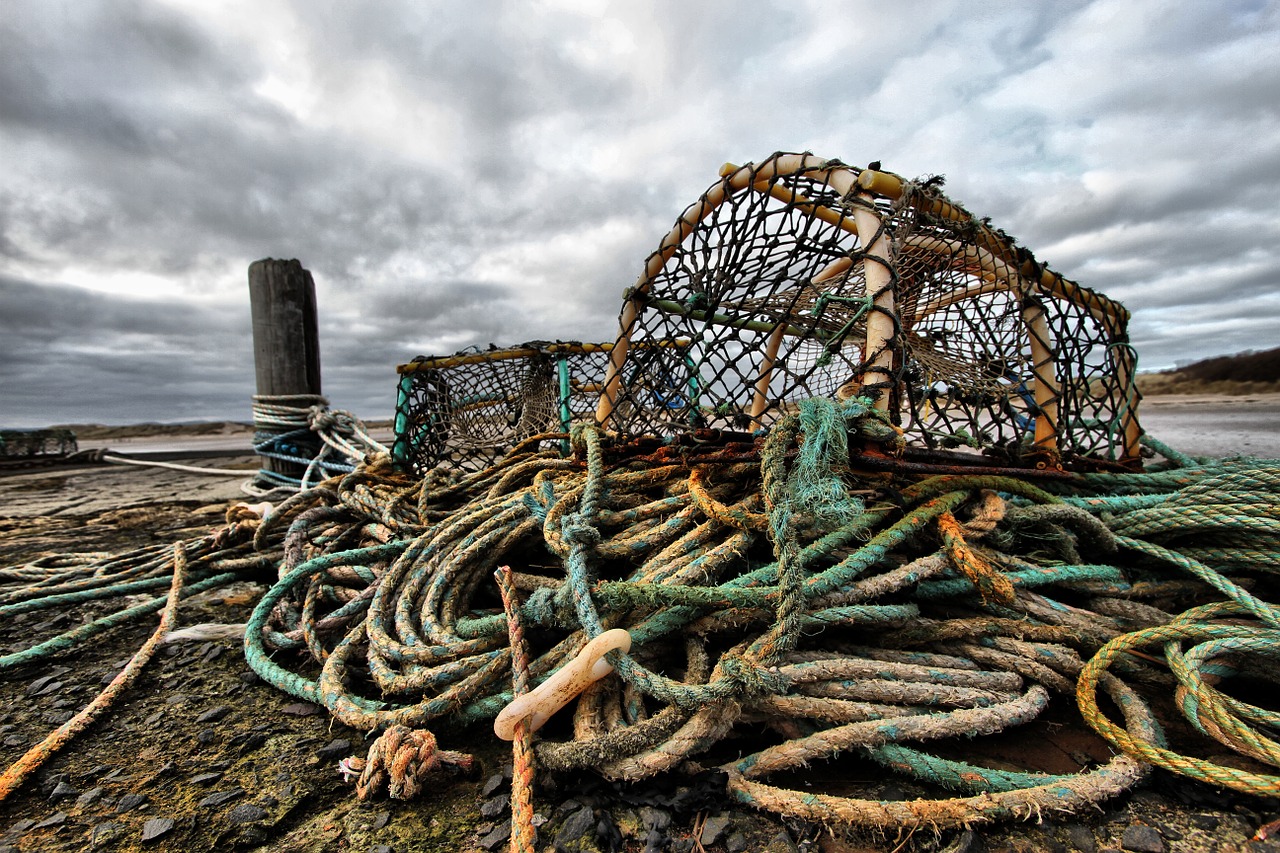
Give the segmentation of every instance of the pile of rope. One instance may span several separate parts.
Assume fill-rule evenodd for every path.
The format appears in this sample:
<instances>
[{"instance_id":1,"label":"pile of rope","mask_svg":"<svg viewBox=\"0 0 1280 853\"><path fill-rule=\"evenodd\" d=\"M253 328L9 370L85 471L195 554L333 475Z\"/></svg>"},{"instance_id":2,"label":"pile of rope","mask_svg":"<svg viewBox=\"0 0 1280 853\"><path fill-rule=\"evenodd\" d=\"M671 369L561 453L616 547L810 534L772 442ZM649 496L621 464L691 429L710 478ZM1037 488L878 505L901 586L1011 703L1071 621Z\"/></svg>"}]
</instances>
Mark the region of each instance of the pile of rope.
<instances>
[{"instance_id":1,"label":"pile of rope","mask_svg":"<svg viewBox=\"0 0 1280 853\"><path fill-rule=\"evenodd\" d=\"M309 488L320 481L352 471L358 462L373 453L389 453L388 448L372 437L361 420L348 411L330 409L327 398L317 395L254 395L252 408L255 433L253 442L254 452L265 459L296 465L304 469L300 477L266 466L242 486L245 493L259 498L272 497Z\"/></svg>"},{"instance_id":2,"label":"pile of rope","mask_svg":"<svg viewBox=\"0 0 1280 853\"><path fill-rule=\"evenodd\" d=\"M891 464L902 436L865 401L809 400L752 445L612 443L591 425L573 431L571 457L535 448L560 436L535 435L485 471L401 475L382 454L282 501L263 516L248 507L233 507L226 528L178 547L48 559L0 570L0 611L6 614L91 601L120 608L71 631L0 659L0 669L74 649L91 635L244 576L279 578L258 602L245 632L245 657L261 678L358 729L382 733L368 759L344 762L365 795L412 796L428 773L468 767L469 757L437 746L470 724L483 722L569 664L596 637L625 628L631 648L604 656L616 672L587 686L569 715L536 734L522 720L516 727L515 844L532 845L530 796L535 773L591 768L611 780L636 781L669 770L717 766L738 801L778 813L832 824L956 827L1073 810L1132 788L1154 765L1251 794L1276 795L1275 713L1226 691L1231 678L1272 683L1280 631L1270 583L1280 563L1279 474L1275 461L1186 459L1170 450L1145 473L964 472ZM1108 762L1069 776L957 760L954 744L1007 732L1077 704L1083 720L1121 751ZM857 797L789 789L771 778L844 753L861 754L886 768L916 795L908 800L882 798L872 783ZM1151 706L1176 704L1194 729L1240 754L1231 766L1172 751ZM0 799L111 702L107 696L5 773ZM167 586L170 595L128 607L123 597ZM742 758L743 733L759 748Z\"/></svg>"},{"instance_id":3,"label":"pile of rope","mask_svg":"<svg viewBox=\"0 0 1280 853\"><path fill-rule=\"evenodd\" d=\"M752 453L706 450L651 456L608 443L590 426L574 431L572 458L520 448L484 472L409 480L378 459L306 493L263 523L285 537L280 580L259 602L246 632L246 656L258 675L292 695L321 704L345 724L371 732L397 726L446 732L494 717L513 697L512 636L523 636L529 685L545 681L606 630L624 628L633 650L606 656L618 673L595 683L579 698L570 723L536 740L530 758L551 772L590 767L612 780L636 780L697 761L719 763L739 801L787 815L841 824L954 826L1075 809L1130 789L1154 764L1253 794L1276 794L1276 778L1171 755L1148 702L1170 690L1195 727L1259 762L1275 763L1265 732L1273 714L1222 693L1215 683L1237 673L1271 681L1268 669L1243 663L1243 656L1274 654L1277 624L1265 590L1278 561L1276 464L1238 459L1201 464L1177 455L1146 473L1025 476L893 474L859 465L868 452L894 453L899 437L866 403L816 399L779 423ZM950 740L991 735L1037 720L1053 702L1078 702L1085 721L1123 751L1109 762L1072 776L994 769L942 757ZM855 750L912 781L955 796L904 801L833 796L772 786L768 777ZM723 745L737 731L773 731L765 747L742 759ZM493 573L511 566L507 611ZM1110 697L1121 724L1099 710L1098 687ZM1151 645L1166 657L1131 652Z\"/></svg>"}]
</instances>

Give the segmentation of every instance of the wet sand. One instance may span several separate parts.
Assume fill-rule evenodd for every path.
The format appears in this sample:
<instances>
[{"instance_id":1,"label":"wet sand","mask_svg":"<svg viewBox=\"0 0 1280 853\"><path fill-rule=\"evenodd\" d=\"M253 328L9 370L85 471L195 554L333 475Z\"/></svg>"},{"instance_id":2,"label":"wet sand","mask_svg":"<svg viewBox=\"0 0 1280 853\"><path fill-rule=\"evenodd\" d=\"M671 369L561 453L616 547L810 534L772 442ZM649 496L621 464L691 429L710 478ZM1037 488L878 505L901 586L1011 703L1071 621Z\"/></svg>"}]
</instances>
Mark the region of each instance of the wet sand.
<instances>
[{"instance_id":1,"label":"wet sand","mask_svg":"<svg viewBox=\"0 0 1280 853\"><path fill-rule=\"evenodd\" d=\"M1240 397L1171 395L1145 398L1139 411L1140 422L1147 433L1176 450L1195 456L1209 456L1218 457L1240 455L1272 459L1280 458L1280 394L1260 394Z\"/></svg>"}]
</instances>

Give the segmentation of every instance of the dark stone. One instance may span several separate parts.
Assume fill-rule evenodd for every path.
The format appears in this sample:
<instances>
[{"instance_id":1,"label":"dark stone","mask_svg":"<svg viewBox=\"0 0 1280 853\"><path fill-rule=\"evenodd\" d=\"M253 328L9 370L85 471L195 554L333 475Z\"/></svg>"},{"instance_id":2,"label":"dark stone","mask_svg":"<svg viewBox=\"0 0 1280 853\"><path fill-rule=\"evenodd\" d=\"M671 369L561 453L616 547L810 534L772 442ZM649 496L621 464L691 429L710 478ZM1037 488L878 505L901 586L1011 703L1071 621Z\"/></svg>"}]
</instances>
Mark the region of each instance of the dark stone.
<instances>
[{"instance_id":1,"label":"dark stone","mask_svg":"<svg viewBox=\"0 0 1280 853\"><path fill-rule=\"evenodd\" d=\"M58 783L50 794L48 798L50 802L56 802L60 800L79 796L80 791L64 780Z\"/></svg>"},{"instance_id":2,"label":"dark stone","mask_svg":"<svg viewBox=\"0 0 1280 853\"><path fill-rule=\"evenodd\" d=\"M261 679L252 669L247 669L240 672L238 676L239 680L244 684L249 685L255 685L263 683Z\"/></svg>"},{"instance_id":3,"label":"dark stone","mask_svg":"<svg viewBox=\"0 0 1280 853\"><path fill-rule=\"evenodd\" d=\"M153 727L163 719L166 713L162 710L154 713L147 717L144 721L144 725L148 727Z\"/></svg>"},{"instance_id":4,"label":"dark stone","mask_svg":"<svg viewBox=\"0 0 1280 853\"><path fill-rule=\"evenodd\" d=\"M190 784L204 785L212 784L222 778L223 773L219 772L205 772L192 777L189 781Z\"/></svg>"},{"instance_id":5,"label":"dark stone","mask_svg":"<svg viewBox=\"0 0 1280 853\"><path fill-rule=\"evenodd\" d=\"M798 849L790 834L785 829L779 831L776 835L771 838L765 849L771 853L798 853Z\"/></svg>"},{"instance_id":6,"label":"dark stone","mask_svg":"<svg viewBox=\"0 0 1280 853\"><path fill-rule=\"evenodd\" d=\"M228 716L231 712L231 708L225 705L221 705L210 709L201 714L196 720L198 724L203 723L216 722L221 720Z\"/></svg>"},{"instance_id":7,"label":"dark stone","mask_svg":"<svg viewBox=\"0 0 1280 853\"><path fill-rule=\"evenodd\" d=\"M245 791L242 787L238 787L225 791L212 793L204 798L198 803L198 807L205 808L217 808L244 795Z\"/></svg>"},{"instance_id":8,"label":"dark stone","mask_svg":"<svg viewBox=\"0 0 1280 853\"><path fill-rule=\"evenodd\" d=\"M371 848L370 853L393 853L392 849L389 845L379 844Z\"/></svg>"},{"instance_id":9,"label":"dark stone","mask_svg":"<svg viewBox=\"0 0 1280 853\"><path fill-rule=\"evenodd\" d=\"M659 830L659 832L664 831L669 827L672 821L670 813L660 809L649 806L642 806L640 810L640 818L646 828Z\"/></svg>"},{"instance_id":10,"label":"dark stone","mask_svg":"<svg viewBox=\"0 0 1280 853\"><path fill-rule=\"evenodd\" d=\"M1080 824L1068 824L1066 830L1068 840L1074 850L1084 853L1095 853L1097 847L1093 832L1087 827Z\"/></svg>"},{"instance_id":11,"label":"dark stone","mask_svg":"<svg viewBox=\"0 0 1280 853\"><path fill-rule=\"evenodd\" d=\"M165 702L168 705L178 705L187 703L191 697L185 694L176 693L178 694L173 694L166 697Z\"/></svg>"},{"instance_id":12,"label":"dark stone","mask_svg":"<svg viewBox=\"0 0 1280 853\"><path fill-rule=\"evenodd\" d=\"M304 702L299 702L287 705L282 708L280 712L288 716L301 717L310 717L320 712L320 707L312 703Z\"/></svg>"},{"instance_id":13,"label":"dark stone","mask_svg":"<svg viewBox=\"0 0 1280 853\"><path fill-rule=\"evenodd\" d=\"M372 826L373 830L379 830L385 827L389 822L392 814L388 811L382 811L375 816Z\"/></svg>"},{"instance_id":14,"label":"dark stone","mask_svg":"<svg viewBox=\"0 0 1280 853\"><path fill-rule=\"evenodd\" d=\"M267 817L267 811L259 806L248 803L244 803L233 808L228 815L229 822L233 825L240 825L261 820Z\"/></svg>"},{"instance_id":15,"label":"dark stone","mask_svg":"<svg viewBox=\"0 0 1280 853\"><path fill-rule=\"evenodd\" d=\"M76 803L77 808L83 809L94 805L102 796L105 790L102 786L97 786L85 792L78 797Z\"/></svg>"},{"instance_id":16,"label":"dark stone","mask_svg":"<svg viewBox=\"0 0 1280 853\"><path fill-rule=\"evenodd\" d=\"M168 834L174 827L174 821L169 818L157 817L149 820L144 824L141 839L142 843L146 843L157 840Z\"/></svg>"},{"instance_id":17,"label":"dark stone","mask_svg":"<svg viewBox=\"0 0 1280 853\"><path fill-rule=\"evenodd\" d=\"M554 839L554 847L558 850L565 849L579 850L587 847L588 843L594 848L596 822L593 810L589 807L583 806L568 816L561 825Z\"/></svg>"},{"instance_id":18,"label":"dark stone","mask_svg":"<svg viewBox=\"0 0 1280 853\"><path fill-rule=\"evenodd\" d=\"M482 838L480 839L479 843L482 848L491 851L497 850L501 846L509 839L511 831L511 821L507 820L497 826Z\"/></svg>"},{"instance_id":19,"label":"dark stone","mask_svg":"<svg viewBox=\"0 0 1280 853\"><path fill-rule=\"evenodd\" d=\"M480 792L482 797L490 797L505 781L504 776L500 773L495 773L486 780Z\"/></svg>"},{"instance_id":20,"label":"dark stone","mask_svg":"<svg viewBox=\"0 0 1280 853\"><path fill-rule=\"evenodd\" d=\"M480 812L483 817L491 819L497 817L502 814L507 810L510 800L509 795L504 793L489 799L483 802L480 808Z\"/></svg>"},{"instance_id":21,"label":"dark stone","mask_svg":"<svg viewBox=\"0 0 1280 853\"><path fill-rule=\"evenodd\" d=\"M219 734L214 728L206 728L197 732L196 741L202 745L211 745L219 742Z\"/></svg>"},{"instance_id":22,"label":"dark stone","mask_svg":"<svg viewBox=\"0 0 1280 853\"><path fill-rule=\"evenodd\" d=\"M100 847L108 845L120 838L125 833L125 827L121 824L114 822L108 821L93 826L90 835L90 847Z\"/></svg>"},{"instance_id":23,"label":"dark stone","mask_svg":"<svg viewBox=\"0 0 1280 853\"><path fill-rule=\"evenodd\" d=\"M1164 842L1160 835L1154 828L1141 824L1134 824L1127 827L1124 831L1121 838L1121 849L1135 853L1164 853L1165 849Z\"/></svg>"},{"instance_id":24,"label":"dark stone","mask_svg":"<svg viewBox=\"0 0 1280 853\"><path fill-rule=\"evenodd\" d=\"M208 663L220 658L225 651L223 646L215 644L207 651L202 655L201 660L204 663Z\"/></svg>"},{"instance_id":25,"label":"dark stone","mask_svg":"<svg viewBox=\"0 0 1280 853\"><path fill-rule=\"evenodd\" d=\"M727 853L745 853L749 848L749 841L746 835L740 831L736 831L730 835L726 841L726 847Z\"/></svg>"},{"instance_id":26,"label":"dark stone","mask_svg":"<svg viewBox=\"0 0 1280 853\"><path fill-rule=\"evenodd\" d=\"M25 735L17 734L6 736L3 741L4 745L14 747L24 745L28 739Z\"/></svg>"},{"instance_id":27,"label":"dark stone","mask_svg":"<svg viewBox=\"0 0 1280 853\"><path fill-rule=\"evenodd\" d=\"M35 824L33 828L37 829L48 828L59 826L66 822L68 815L64 812L58 811L41 821Z\"/></svg>"},{"instance_id":28,"label":"dark stone","mask_svg":"<svg viewBox=\"0 0 1280 853\"><path fill-rule=\"evenodd\" d=\"M718 843L729 827L731 822L727 814L722 813L708 816L704 822L699 841L704 846L710 846Z\"/></svg>"},{"instance_id":29,"label":"dark stone","mask_svg":"<svg viewBox=\"0 0 1280 853\"><path fill-rule=\"evenodd\" d=\"M116 807L117 813L125 813L147 802L147 796L135 793L127 793L122 796Z\"/></svg>"},{"instance_id":30,"label":"dark stone","mask_svg":"<svg viewBox=\"0 0 1280 853\"><path fill-rule=\"evenodd\" d=\"M315 751L315 756L323 760L333 760L343 758L350 754L351 750L351 744L349 740L339 738L330 741L328 744Z\"/></svg>"}]
</instances>

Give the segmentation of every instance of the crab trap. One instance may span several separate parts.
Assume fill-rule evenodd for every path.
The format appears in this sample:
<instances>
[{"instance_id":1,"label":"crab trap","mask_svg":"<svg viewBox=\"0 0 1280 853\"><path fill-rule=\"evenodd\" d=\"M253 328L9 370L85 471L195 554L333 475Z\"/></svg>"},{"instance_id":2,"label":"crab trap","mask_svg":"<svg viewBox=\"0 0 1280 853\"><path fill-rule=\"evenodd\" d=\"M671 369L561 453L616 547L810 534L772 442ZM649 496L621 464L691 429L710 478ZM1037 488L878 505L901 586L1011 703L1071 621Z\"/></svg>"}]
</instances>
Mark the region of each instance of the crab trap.
<instances>
[{"instance_id":1,"label":"crab trap","mask_svg":"<svg viewBox=\"0 0 1280 853\"><path fill-rule=\"evenodd\" d=\"M558 436L549 440L563 442L573 423L592 420L612 343L533 342L506 348L470 349L445 357L420 357L397 368L400 375L392 456L399 468L422 474L443 463L464 470L482 470L521 442L549 434ZM643 363L650 349L661 348L682 351L681 341L638 345L634 356Z\"/></svg>"},{"instance_id":2,"label":"crab trap","mask_svg":"<svg viewBox=\"0 0 1280 853\"><path fill-rule=\"evenodd\" d=\"M1128 314L1122 306L1047 269L1005 235L942 195L938 180L912 182L878 169L859 169L806 154L777 154L756 165L723 167L720 179L679 217L626 295L597 410L597 422L618 436L671 435L694 429L757 431L766 428L808 397L866 398L899 428L910 445L930 450L979 450L1002 464L1081 467L1138 464L1138 396L1134 382L1135 356L1127 337ZM651 341L689 341L683 349L652 346Z\"/></svg>"}]
</instances>

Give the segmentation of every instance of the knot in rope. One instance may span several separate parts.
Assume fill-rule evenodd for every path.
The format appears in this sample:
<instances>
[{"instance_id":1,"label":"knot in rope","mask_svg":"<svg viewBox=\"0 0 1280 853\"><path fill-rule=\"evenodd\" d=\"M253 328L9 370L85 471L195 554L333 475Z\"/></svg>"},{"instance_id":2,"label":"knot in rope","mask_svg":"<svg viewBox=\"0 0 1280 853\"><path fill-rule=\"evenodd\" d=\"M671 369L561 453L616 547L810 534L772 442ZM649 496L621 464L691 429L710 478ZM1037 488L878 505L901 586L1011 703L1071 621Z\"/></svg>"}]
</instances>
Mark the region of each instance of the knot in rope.
<instances>
[{"instance_id":1,"label":"knot in rope","mask_svg":"<svg viewBox=\"0 0 1280 853\"><path fill-rule=\"evenodd\" d=\"M567 513L561 521L561 530L563 538L569 545L579 544L589 549L597 546L602 540L602 536L598 529L587 520L583 513Z\"/></svg>"},{"instance_id":2,"label":"knot in rope","mask_svg":"<svg viewBox=\"0 0 1280 853\"><path fill-rule=\"evenodd\" d=\"M522 613L531 621L541 626L575 630L579 628L574 605L568 586L563 584L559 588L539 587L531 592L521 608Z\"/></svg>"},{"instance_id":3,"label":"knot in rope","mask_svg":"<svg viewBox=\"0 0 1280 853\"><path fill-rule=\"evenodd\" d=\"M775 669L761 666L739 653L730 652L723 656L718 665L725 680L734 685L738 696L746 698L783 694L790 688L790 680Z\"/></svg>"},{"instance_id":4,"label":"knot in rope","mask_svg":"<svg viewBox=\"0 0 1280 853\"><path fill-rule=\"evenodd\" d=\"M424 778L437 767L466 773L473 767L473 757L464 753L438 749L435 736L427 729L414 729L401 725L392 725L372 743L366 759L355 757L346 759L339 764L340 771L345 777L359 772L356 788L358 799L365 800L385 787L392 799L408 800L413 798L422 790Z\"/></svg>"},{"instance_id":5,"label":"knot in rope","mask_svg":"<svg viewBox=\"0 0 1280 853\"><path fill-rule=\"evenodd\" d=\"M322 405L313 405L308 409L307 420L308 426L311 431L318 432L340 426L340 421L335 412Z\"/></svg>"}]
</instances>

